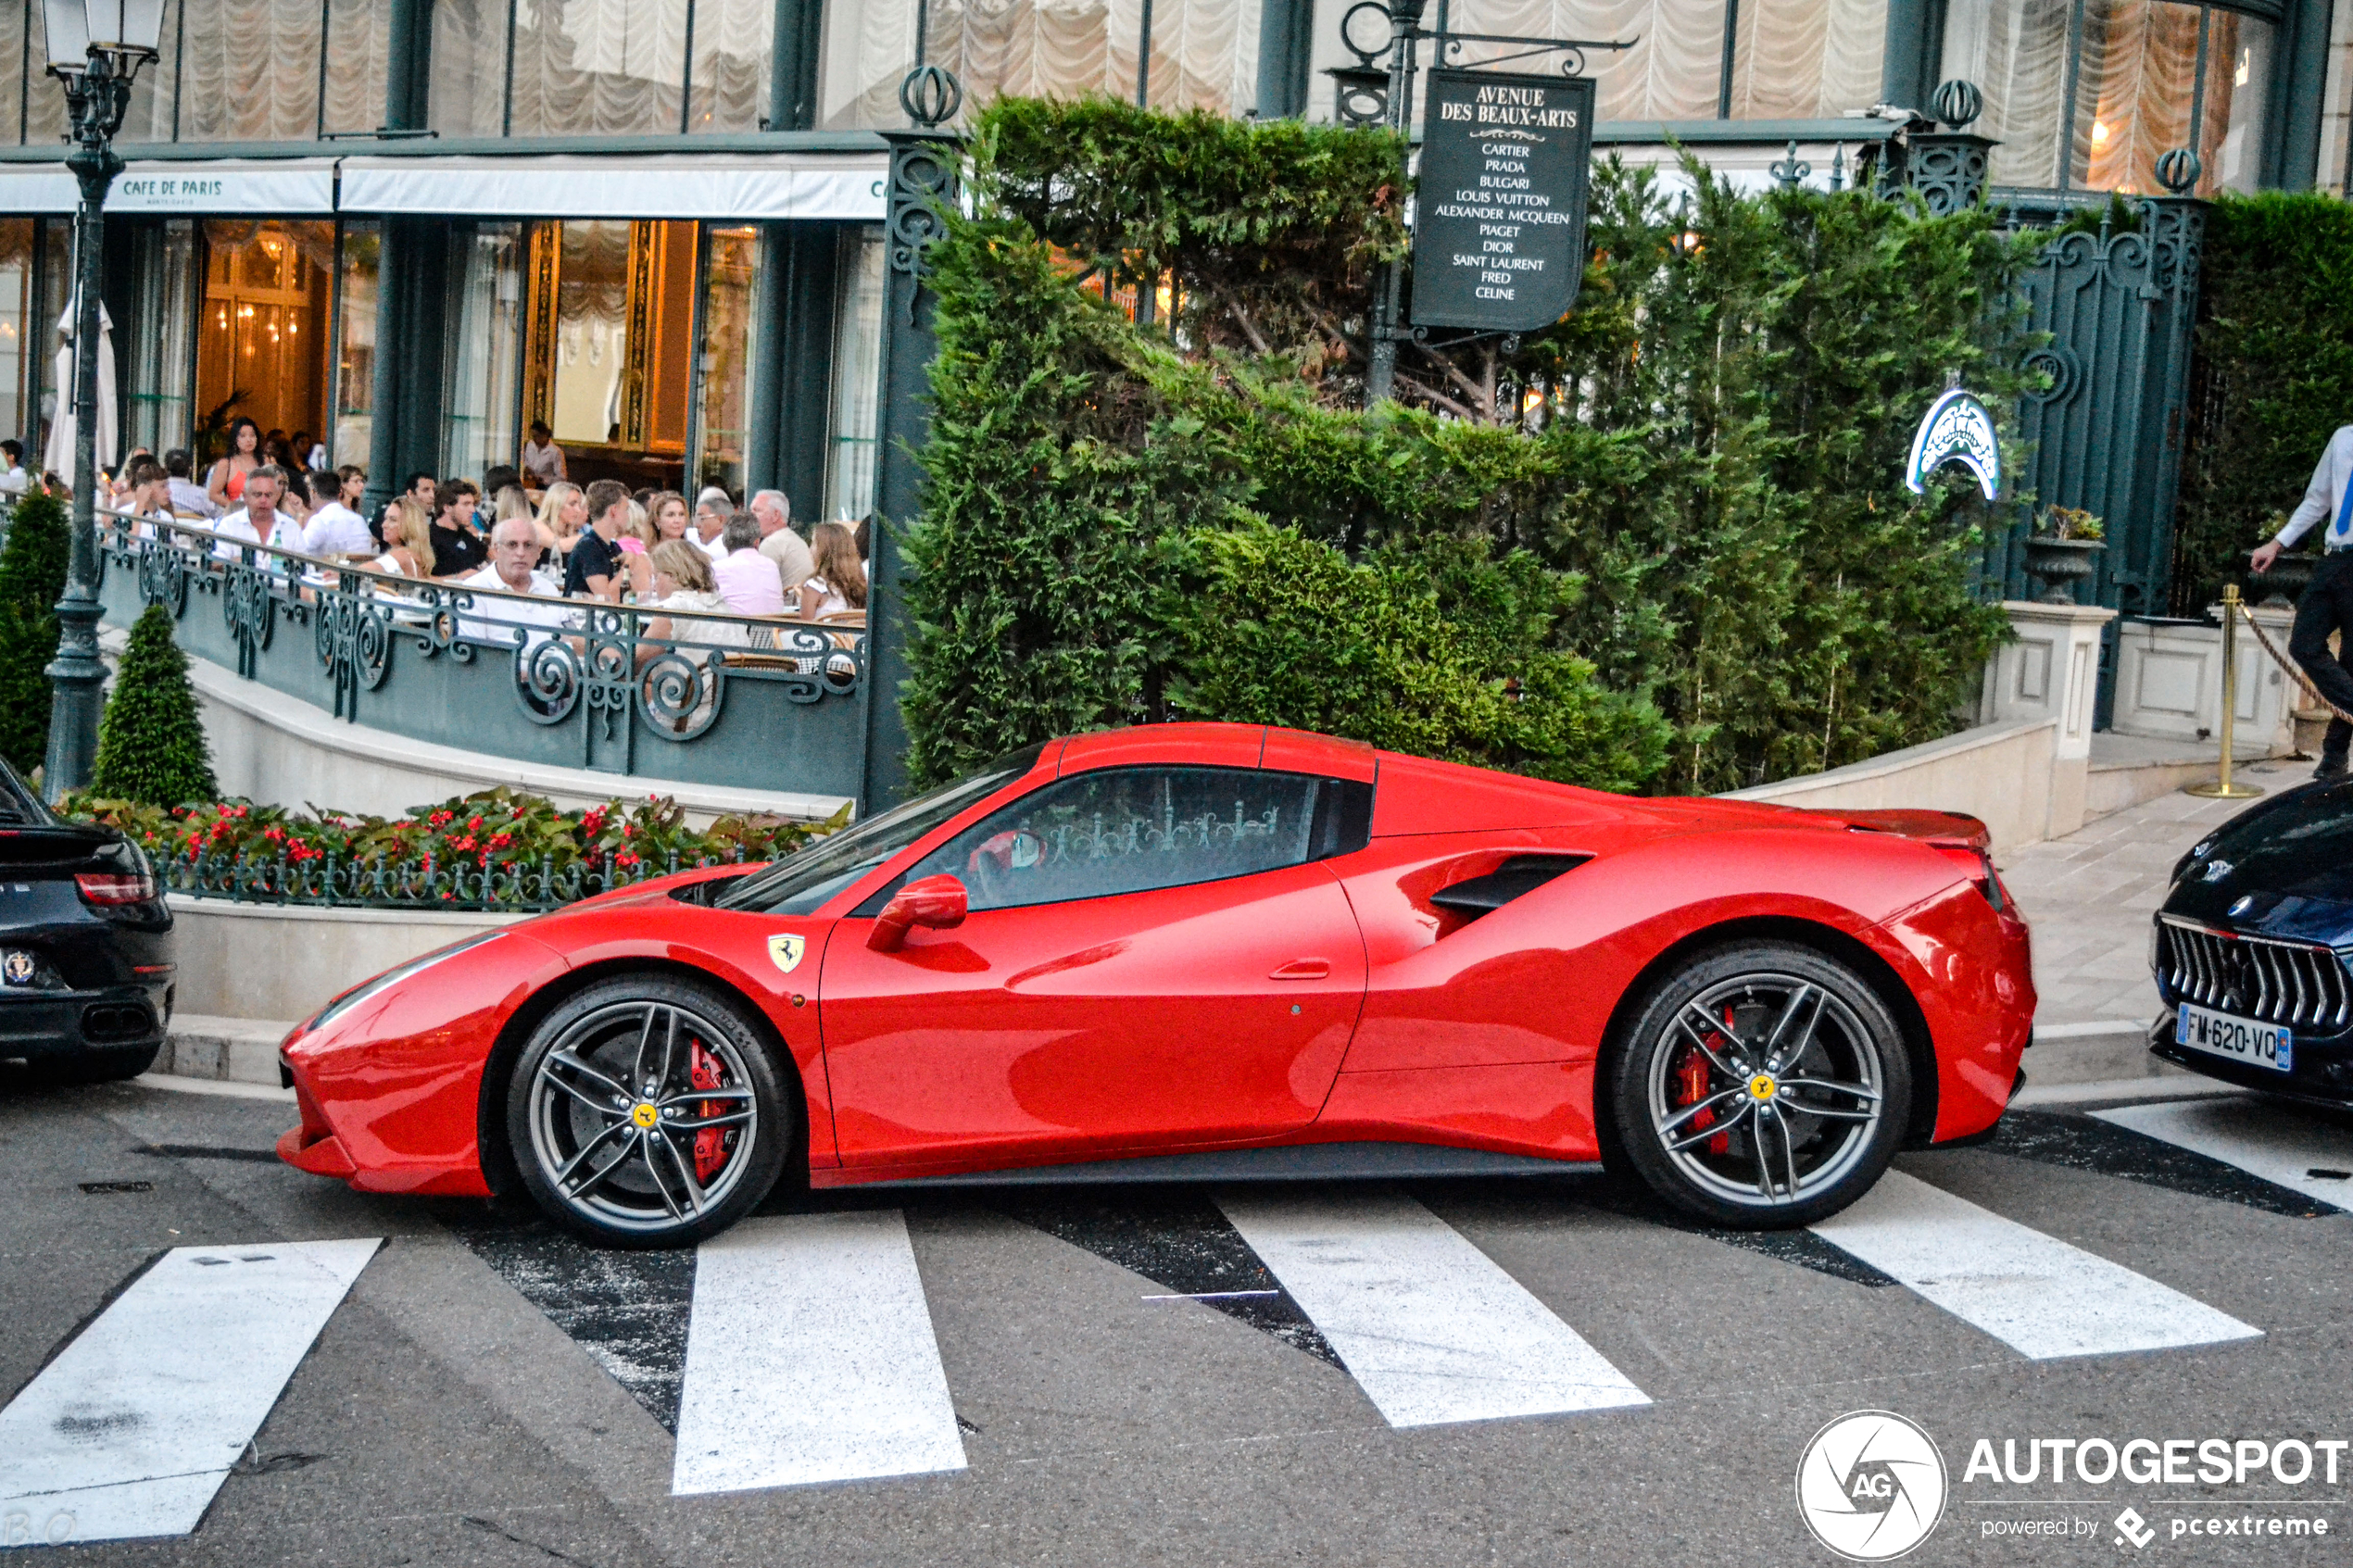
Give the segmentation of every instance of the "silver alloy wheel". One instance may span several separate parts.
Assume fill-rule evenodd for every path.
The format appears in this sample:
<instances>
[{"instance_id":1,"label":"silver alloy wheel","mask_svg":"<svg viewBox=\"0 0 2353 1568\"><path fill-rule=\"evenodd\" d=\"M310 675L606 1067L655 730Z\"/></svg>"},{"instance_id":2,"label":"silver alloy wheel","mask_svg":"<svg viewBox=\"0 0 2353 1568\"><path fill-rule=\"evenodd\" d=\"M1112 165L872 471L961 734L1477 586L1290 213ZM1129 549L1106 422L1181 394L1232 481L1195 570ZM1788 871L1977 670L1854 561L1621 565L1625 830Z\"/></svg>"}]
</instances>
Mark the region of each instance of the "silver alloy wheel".
<instances>
[{"instance_id":1,"label":"silver alloy wheel","mask_svg":"<svg viewBox=\"0 0 2353 1568\"><path fill-rule=\"evenodd\" d=\"M1651 1126L1666 1157L1698 1188L1725 1201L1751 1208L1796 1204L1833 1185L1865 1158L1887 1107L1881 1067L1870 1033L1851 1007L1814 980L1782 972L1761 972L1721 981L1686 1002L1667 1024L1649 1062L1647 1102Z\"/></svg>"},{"instance_id":2,"label":"silver alloy wheel","mask_svg":"<svg viewBox=\"0 0 2353 1568\"><path fill-rule=\"evenodd\" d=\"M534 1155L556 1197L584 1217L617 1231L654 1232L694 1223L726 1198L746 1173L758 1133L759 1105L744 1059L725 1031L696 1010L669 1001L615 1001L576 1019L542 1059L530 1088L529 1125ZM698 1173L696 1145L700 1133L716 1133L724 1160L706 1180ZM698 1057L710 1082L698 1086L692 1079Z\"/></svg>"}]
</instances>

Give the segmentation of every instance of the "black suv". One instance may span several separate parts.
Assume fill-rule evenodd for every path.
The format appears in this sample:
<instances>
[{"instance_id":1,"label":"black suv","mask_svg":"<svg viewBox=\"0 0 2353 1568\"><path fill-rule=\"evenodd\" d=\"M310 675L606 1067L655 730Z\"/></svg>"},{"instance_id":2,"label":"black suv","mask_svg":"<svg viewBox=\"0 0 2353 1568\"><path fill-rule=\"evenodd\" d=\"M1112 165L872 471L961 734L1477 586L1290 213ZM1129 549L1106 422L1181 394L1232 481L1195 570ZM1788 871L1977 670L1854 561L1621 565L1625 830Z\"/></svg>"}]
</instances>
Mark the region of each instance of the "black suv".
<instances>
[{"instance_id":1,"label":"black suv","mask_svg":"<svg viewBox=\"0 0 2353 1568\"><path fill-rule=\"evenodd\" d=\"M2156 918L2151 961L2166 1010L2153 1027L2150 1048L2166 1060L2244 1086L2337 1105L2353 1103L2353 779L2304 784L2258 803L2200 841L2175 866L2173 885Z\"/></svg>"},{"instance_id":2,"label":"black suv","mask_svg":"<svg viewBox=\"0 0 2353 1568\"><path fill-rule=\"evenodd\" d=\"M0 1061L17 1060L53 1081L94 1082L132 1077L150 1068L162 1044L173 1000L172 921L157 877L145 853L112 828L63 822L49 811L5 762L0 762Z\"/></svg>"}]
</instances>

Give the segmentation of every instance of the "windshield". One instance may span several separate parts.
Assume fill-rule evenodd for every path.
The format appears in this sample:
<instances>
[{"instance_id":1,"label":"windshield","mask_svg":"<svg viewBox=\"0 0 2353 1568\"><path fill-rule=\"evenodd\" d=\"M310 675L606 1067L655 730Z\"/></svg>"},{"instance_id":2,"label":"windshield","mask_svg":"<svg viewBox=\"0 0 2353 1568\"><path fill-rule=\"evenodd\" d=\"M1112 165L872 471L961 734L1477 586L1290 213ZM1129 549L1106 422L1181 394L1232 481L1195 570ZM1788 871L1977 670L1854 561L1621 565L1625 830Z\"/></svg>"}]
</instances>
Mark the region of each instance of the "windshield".
<instances>
[{"instance_id":1,"label":"windshield","mask_svg":"<svg viewBox=\"0 0 2353 1568\"><path fill-rule=\"evenodd\" d=\"M1031 770L1044 747L1040 744L1003 758L980 771L936 789L850 827L815 840L769 868L737 881L713 901L716 908L785 914L811 914L831 897L971 805Z\"/></svg>"}]
</instances>

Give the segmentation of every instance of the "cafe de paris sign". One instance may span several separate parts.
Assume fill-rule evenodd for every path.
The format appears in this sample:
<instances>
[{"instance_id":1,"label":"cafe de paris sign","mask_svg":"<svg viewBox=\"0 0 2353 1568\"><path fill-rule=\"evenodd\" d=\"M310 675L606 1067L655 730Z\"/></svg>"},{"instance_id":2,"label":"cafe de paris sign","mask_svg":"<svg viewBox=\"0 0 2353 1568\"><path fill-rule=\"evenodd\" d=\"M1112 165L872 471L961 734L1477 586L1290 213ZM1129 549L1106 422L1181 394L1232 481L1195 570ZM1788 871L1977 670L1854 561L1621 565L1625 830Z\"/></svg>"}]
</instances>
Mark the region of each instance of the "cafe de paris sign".
<instances>
[{"instance_id":1,"label":"cafe de paris sign","mask_svg":"<svg viewBox=\"0 0 2353 1568\"><path fill-rule=\"evenodd\" d=\"M1589 78L1509 74L1442 68L1430 70L1419 174L1410 319L1416 328L1443 327L1507 333L1537 331L1558 320L1577 296L1584 267L1595 83Z\"/></svg>"}]
</instances>

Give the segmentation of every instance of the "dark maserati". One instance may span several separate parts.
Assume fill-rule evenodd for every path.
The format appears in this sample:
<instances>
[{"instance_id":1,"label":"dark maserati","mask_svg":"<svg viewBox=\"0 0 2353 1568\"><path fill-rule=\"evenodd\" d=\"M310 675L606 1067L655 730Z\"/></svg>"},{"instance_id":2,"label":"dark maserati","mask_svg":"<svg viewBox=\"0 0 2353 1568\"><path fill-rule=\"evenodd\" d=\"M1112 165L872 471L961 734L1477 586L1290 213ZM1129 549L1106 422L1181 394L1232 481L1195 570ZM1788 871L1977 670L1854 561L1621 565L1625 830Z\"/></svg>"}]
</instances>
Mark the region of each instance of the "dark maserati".
<instances>
[{"instance_id":1,"label":"dark maserati","mask_svg":"<svg viewBox=\"0 0 2353 1568\"><path fill-rule=\"evenodd\" d=\"M2258 803L2200 841L2176 864L2172 888L2156 918L2151 960L2165 1009L2152 1028L2151 1049L2164 1060L2235 1085L2335 1105L2353 1103L2353 779L2301 785Z\"/></svg>"},{"instance_id":2,"label":"dark maserati","mask_svg":"<svg viewBox=\"0 0 2353 1568\"><path fill-rule=\"evenodd\" d=\"M173 999L172 921L152 867L142 850L113 829L62 821L48 810L5 762L0 762L0 1061L15 1061L49 1081L96 1082L132 1076L149 1068L160 1048Z\"/></svg>"}]
</instances>

